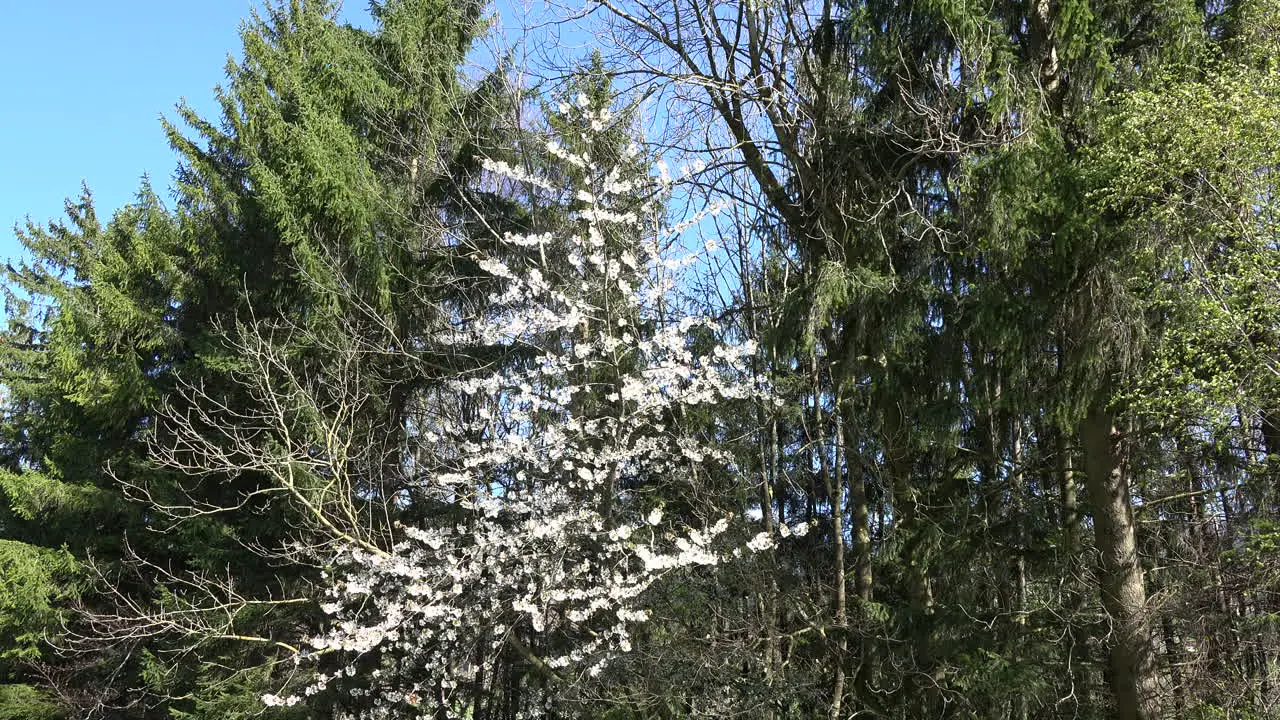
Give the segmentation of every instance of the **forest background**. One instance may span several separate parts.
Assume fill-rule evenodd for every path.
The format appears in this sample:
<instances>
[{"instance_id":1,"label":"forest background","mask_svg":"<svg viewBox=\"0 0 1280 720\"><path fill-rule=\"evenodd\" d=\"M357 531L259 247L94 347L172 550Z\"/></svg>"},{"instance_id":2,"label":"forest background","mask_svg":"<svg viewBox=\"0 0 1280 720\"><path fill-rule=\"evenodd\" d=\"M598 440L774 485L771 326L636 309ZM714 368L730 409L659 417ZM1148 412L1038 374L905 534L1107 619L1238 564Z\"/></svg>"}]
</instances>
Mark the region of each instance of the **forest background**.
<instances>
[{"instance_id":1,"label":"forest background","mask_svg":"<svg viewBox=\"0 0 1280 720\"><path fill-rule=\"evenodd\" d=\"M1266 718L1280 714L1280 334L1275 162L1280 155L1280 6L1270 0L829 0L594 2L582 8L539 5L520 44L479 1L387 0L353 27L326 1L263 4L246 23L211 110L180 106L162 127L180 162L169 198L143 182L134 200L106 218L87 191L65 204L65 219L17 227L25 251L6 266L7 327L0 350L0 718L645 717ZM559 54L550 38L584 38L581 56Z\"/></svg>"}]
</instances>

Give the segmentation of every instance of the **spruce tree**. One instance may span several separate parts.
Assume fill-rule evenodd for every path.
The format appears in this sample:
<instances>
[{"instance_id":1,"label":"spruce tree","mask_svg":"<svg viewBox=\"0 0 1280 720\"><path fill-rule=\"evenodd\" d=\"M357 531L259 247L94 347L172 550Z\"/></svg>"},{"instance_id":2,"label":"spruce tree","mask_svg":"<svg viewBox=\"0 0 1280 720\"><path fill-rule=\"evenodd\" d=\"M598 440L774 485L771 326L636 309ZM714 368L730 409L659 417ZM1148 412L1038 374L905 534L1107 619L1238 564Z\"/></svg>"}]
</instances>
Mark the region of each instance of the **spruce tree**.
<instances>
[{"instance_id":1,"label":"spruce tree","mask_svg":"<svg viewBox=\"0 0 1280 720\"><path fill-rule=\"evenodd\" d=\"M315 604L278 604L283 598L306 598L317 567L276 567L253 549L288 543L307 511L261 494L265 478L251 471L206 478L155 469L151 457L174 439L164 419L185 416L183 388L197 387L235 408L252 402L231 379L246 358L228 352L241 324L274 326L296 368L322 367L340 342L400 344L405 356L365 373L372 399L356 420L370 449L346 497L335 497L318 477L305 491L324 513L327 502L360 504L367 513L393 506L405 482L396 454L412 395L445 370L445 359L422 358L415 338L442 321L457 272L443 238L457 230L466 174L502 113L503 84L465 85L459 66L481 28L479 4L403 1L376 4L373 32L338 25L330 2L267 4L243 27L244 55L228 64L228 85L218 91L223 117L206 121L184 106L178 112L195 135L166 126L182 159L174 207L168 210L145 185L138 200L101 226L88 196L68 206L69 222L23 232L31 260L10 271L10 328L5 346L5 539L19 543L12 562L28 564L40 553L70 552L75 565L50 564L46 574L15 573L11 612L56 612L75 591L78 613L67 614L70 631L54 642L91 653L66 660L42 647L54 690L73 716L107 712L136 717L165 711L191 717L257 716L265 687L277 688L279 649L270 639L283 629L317 622ZM171 592L174 581L229 578L242 605L217 637L202 636L179 624L140 635L111 619L136 607L182 609L193 599ZM57 618L30 617L13 650L29 653L40 624L56 630ZM35 681L14 665L14 678ZM314 717L319 707L292 713Z\"/></svg>"}]
</instances>

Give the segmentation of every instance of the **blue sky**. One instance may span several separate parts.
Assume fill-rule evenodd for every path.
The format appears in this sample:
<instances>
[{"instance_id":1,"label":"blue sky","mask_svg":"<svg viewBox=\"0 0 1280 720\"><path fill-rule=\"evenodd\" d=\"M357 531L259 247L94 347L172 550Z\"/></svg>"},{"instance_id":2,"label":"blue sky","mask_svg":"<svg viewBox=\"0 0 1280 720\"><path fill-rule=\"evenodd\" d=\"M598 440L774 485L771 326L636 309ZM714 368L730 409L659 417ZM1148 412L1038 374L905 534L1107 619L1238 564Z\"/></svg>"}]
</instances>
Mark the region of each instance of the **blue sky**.
<instances>
[{"instance_id":1,"label":"blue sky","mask_svg":"<svg viewBox=\"0 0 1280 720\"><path fill-rule=\"evenodd\" d=\"M173 105L184 97L205 116L215 116L212 87L223 81L227 54L239 55L238 27L256 0L42 0L0 0L0 159L0 260L11 257L21 251L11 229L28 215L38 222L61 217L64 198L78 195L82 180L88 183L102 218L132 198L144 172L166 199L175 161L159 124L161 113L173 117ZM363 0L349 0L342 16L353 23L368 19Z\"/></svg>"}]
</instances>

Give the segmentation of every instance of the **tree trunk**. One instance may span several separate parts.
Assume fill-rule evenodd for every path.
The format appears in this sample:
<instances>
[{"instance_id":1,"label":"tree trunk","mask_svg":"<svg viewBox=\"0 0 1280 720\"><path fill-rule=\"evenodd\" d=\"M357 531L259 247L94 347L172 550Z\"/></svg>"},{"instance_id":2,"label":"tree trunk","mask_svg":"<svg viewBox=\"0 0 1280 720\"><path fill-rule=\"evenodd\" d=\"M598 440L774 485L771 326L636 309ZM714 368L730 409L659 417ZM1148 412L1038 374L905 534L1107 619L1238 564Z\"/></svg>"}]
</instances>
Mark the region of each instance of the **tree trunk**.
<instances>
[{"instance_id":1,"label":"tree trunk","mask_svg":"<svg viewBox=\"0 0 1280 720\"><path fill-rule=\"evenodd\" d=\"M1022 646L1021 638L1026 635L1028 587L1026 559L1025 507L1026 497L1024 460L1022 448L1022 427L1020 419L1014 418L1012 430L1012 467L1010 473L1010 489L1012 497L1014 527L1014 555L1013 562L1014 592L1011 610L1014 621L1014 634ZM1024 693L1015 693L1012 699L1011 716L1014 720L1025 720L1028 716L1028 703Z\"/></svg>"},{"instance_id":2,"label":"tree trunk","mask_svg":"<svg viewBox=\"0 0 1280 720\"><path fill-rule=\"evenodd\" d=\"M1094 408L1080 425L1089 495L1092 503L1096 544L1100 557L1100 585L1102 604L1111 622L1109 679L1115 707L1113 716L1119 720L1153 720L1159 716L1158 680L1154 663L1143 573L1137 550L1136 529L1128 484L1113 415L1100 408Z\"/></svg>"},{"instance_id":3,"label":"tree trunk","mask_svg":"<svg viewBox=\"0 0 1280 720\"><path fill-rule=\"evenodd\" d=\"M1263 448L1267 456L1266 461L1267 470L1258 489L1258 501L1262 517L1269 518L1275 517L1277 510L1277 487L1280 487L1280 426L1280 413L1268 411L1261 414L1261 427L1263 439Z\"/></svg>"},{"instance_id":4,"label":"tree trunk","mask_svg":"<svg viewBox=\"0 0 1280 720\"><path fill-rule=\"evenodd\" d=\"M839 408L838 389L834 417L836 425L834 437L837 454L833 461L827 458L827 443L816 357L811 356L811 366L813 390L814 427L816 431L816 458L822 480L830 503L834 549L833 585L835 606L835 626L839 635L835 645L834 674L828 715L831 720L838 720L842 717L846 675L845 669L848 647L848 627L843 514L842 499L844 494L842 464L842 427Z\"/></svg>"},{"instance_id":5,"label":"tree trunk","mask_svg":"<svg viewBox=\"0 0 1280 720\"><path fill-rule=\"evenodd\" d=\"M849 470L850 509L852 522L851 535L854 542L854 576L855 594L859 602L858 610L865 613L866 605L873 599L872 547L869 506L867 491L867 474L861 462L855 463L856 451L856 441L851 423L846 420L843 424L846 463ZM863 690L869 686L872 667L872 644L865 635L861 641L855 685L856 689ZM847 403L842 411L849 418L855 417L851 408Z\"/></svg>"},{"instance_id":6,"label":"tree trunk","mask_svg":"<svg viewBox=\"0 0 1280 720\"><path fill-rule=\"evenodd\" d=\"M933 595L927 572L926 560L919 547L922 539L918 537L919 489L912 486L910 454L904 441L905 421L901 408L893 398L882 398L880 408L883 426L884 460L886 473L893 497L896 525L907 537L904 550L903 562L907 565L912 603L915 610L926 615L933 612Z\"/></svg>"},{"instance_id":7,"label":"tree trunk","mask_svg":"<svg viewBox=\"0 0 1280 720\"><path fill-rule=\"evenodd\" d=\"M1089 707L1091 690L1086 664L1088 660L1087 630L1080 621L1085 605L1081 543L1081 518L1073 451L1068 442L1068 432L1056 427L1053 433L1055 446L1056 470L1060 484L1061 522L1063 529L1064 566L1067 574L1064 602L1066 610L1067 635L1063 660L1071 686L1066 696L1075 698L1075 707L1080 708Z\"/></svg>"}]
</instances>

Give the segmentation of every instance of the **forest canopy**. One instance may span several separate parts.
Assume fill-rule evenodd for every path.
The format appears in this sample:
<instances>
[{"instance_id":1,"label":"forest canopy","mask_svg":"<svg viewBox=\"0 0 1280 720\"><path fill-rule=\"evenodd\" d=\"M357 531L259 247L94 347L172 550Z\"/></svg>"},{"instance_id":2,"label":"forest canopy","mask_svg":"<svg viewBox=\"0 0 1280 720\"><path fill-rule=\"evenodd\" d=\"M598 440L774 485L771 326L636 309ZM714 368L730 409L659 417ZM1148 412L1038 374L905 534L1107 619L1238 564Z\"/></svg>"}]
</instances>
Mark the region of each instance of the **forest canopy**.
<instances>
[{"instance_id":1,"label":"forest canopy","mask_svg":"<svg viewBox=\"0 0 1280 720\"><path fill-rule=\"evenodd\" d=\"M143 181L134 202L101 218L89 189L67 202L64 220L15 228L26 252L6 265L0 389L0 720L315 718L894 718L1280 718L1280 199L1280 5L1274 0L591 0L583 7L545 6L523 34L497 31L496 8L478 0L373 0L368 28L343 24L327 0L266 0L244 23L213 118L180 104L163 127L180 160L167 198ZM588 37L582 50L550 51L557 38Z\"/></svg>"}]
</instances>

